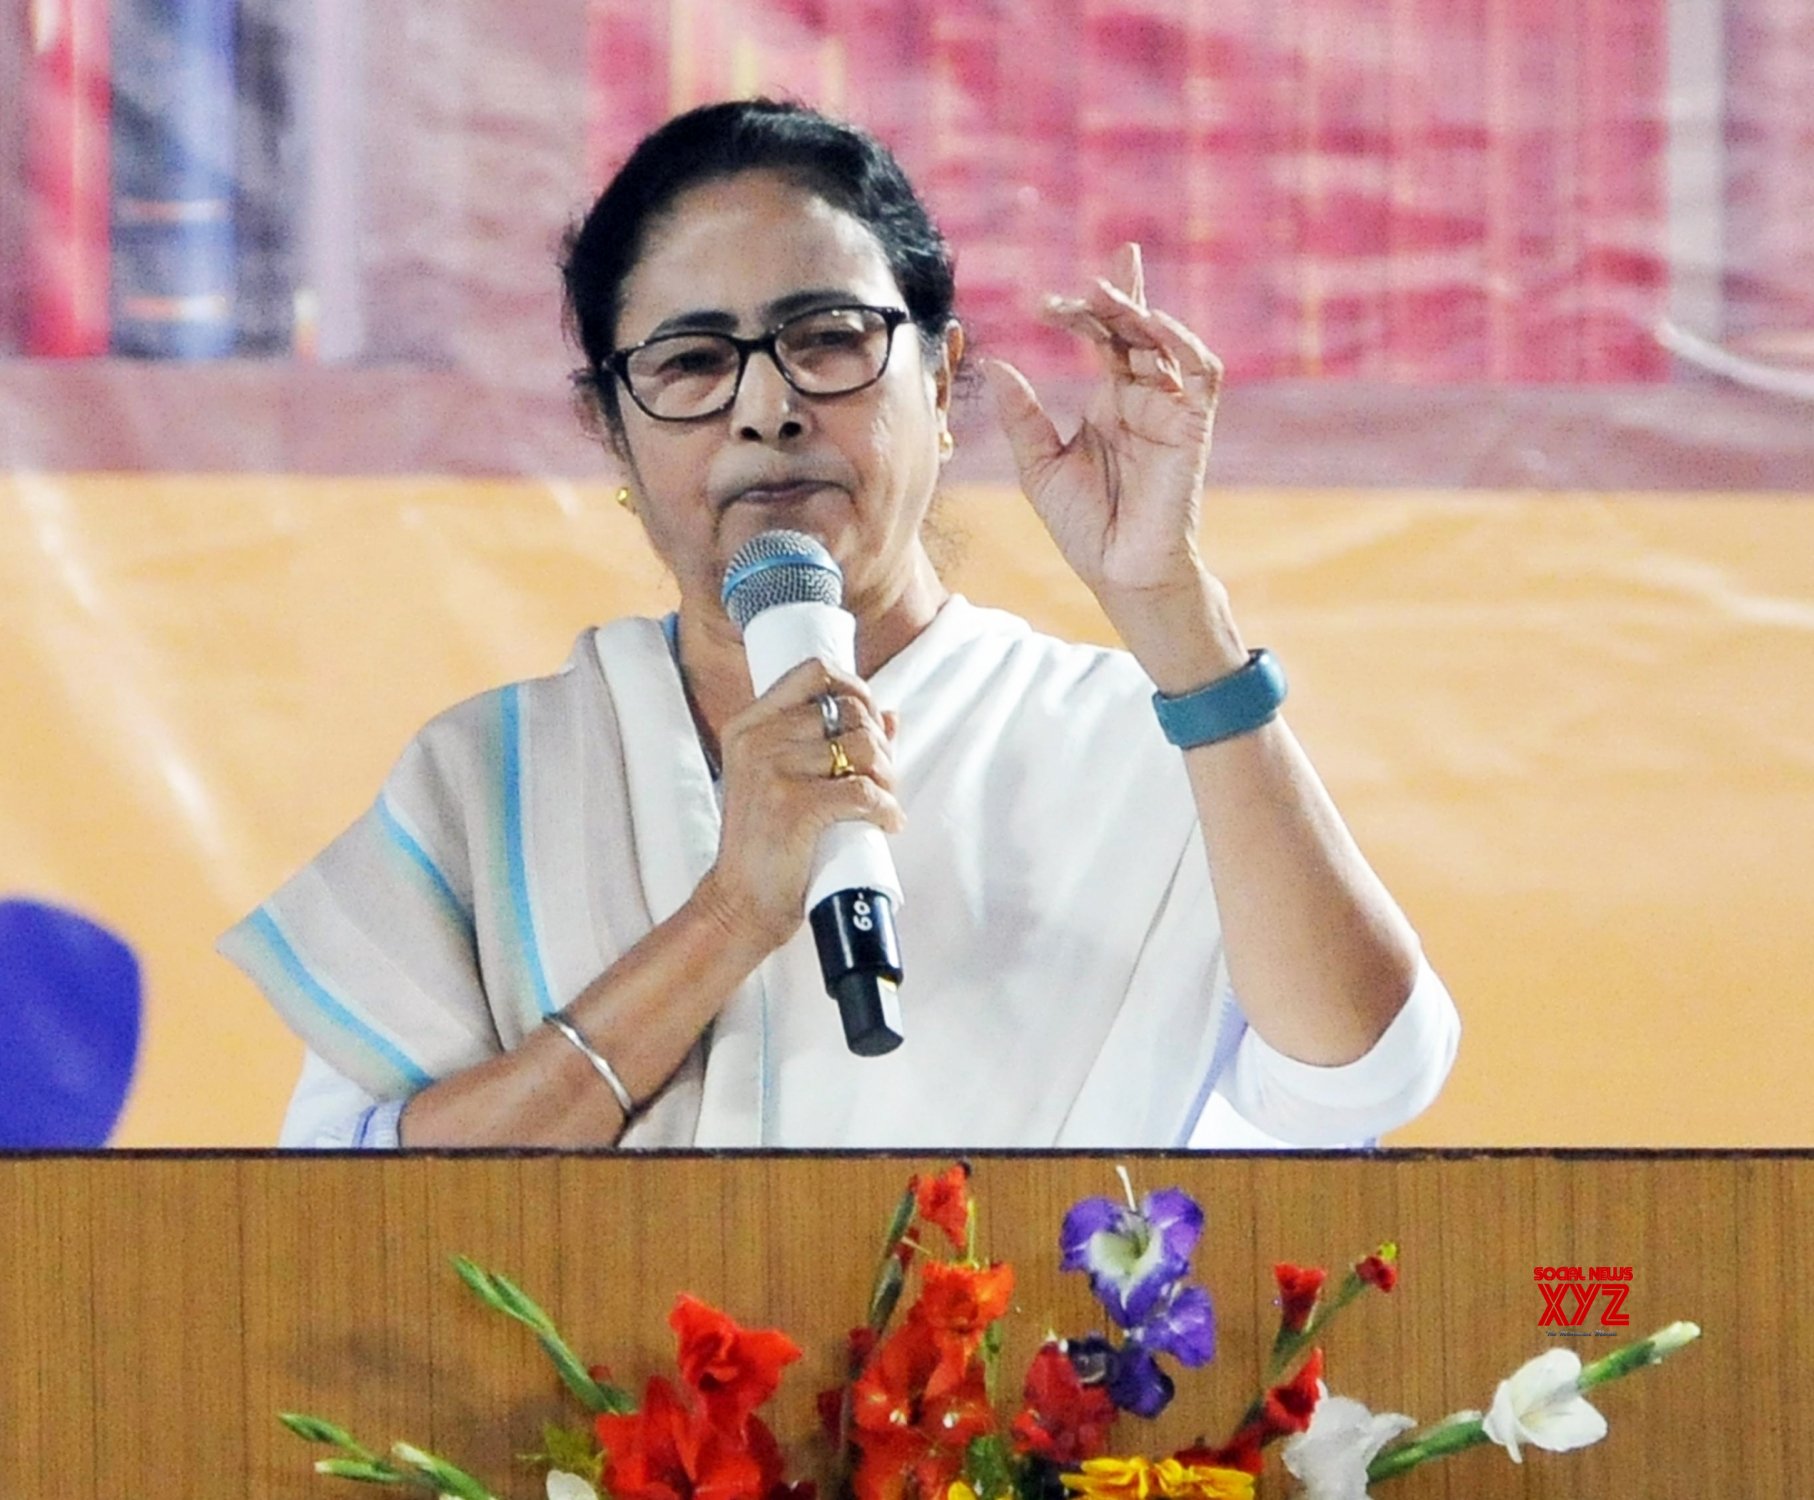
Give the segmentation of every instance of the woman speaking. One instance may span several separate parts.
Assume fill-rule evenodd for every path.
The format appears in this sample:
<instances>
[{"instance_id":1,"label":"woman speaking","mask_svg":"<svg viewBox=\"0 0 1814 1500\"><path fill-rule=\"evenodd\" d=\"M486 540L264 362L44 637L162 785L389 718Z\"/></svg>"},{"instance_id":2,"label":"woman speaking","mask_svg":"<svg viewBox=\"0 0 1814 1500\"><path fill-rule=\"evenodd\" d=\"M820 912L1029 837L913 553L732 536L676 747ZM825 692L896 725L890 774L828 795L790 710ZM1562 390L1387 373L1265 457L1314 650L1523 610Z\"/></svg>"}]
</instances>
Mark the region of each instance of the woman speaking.
<instances>
[{"instance_id":1,"label":"woman speaking","mask_svg":"<svg viewBox=\"0 0 1814 1500\"><path fill-rule=\"evenodd\" d=\"M283 1141L308 1146L1086 1147L1359 1144L1403 1123L1431 1102L1450 1068L1460 1025L1407 920L1365 862L1278 711L1286 689L1280 664L1248 646L1195 540L1222 369L1193 332L1146 302L1137 247L1081 296L1051 298L1047 315L1095 348L1103 371L1076 434L1062 438L1020 372L990 360L982 368L1028 498L1128 649L1065 644L946 591L921 535L952 442L947 420L963 351L949 251L892 156L869 136L801 107L759 101L710 105L674 119L643 141L569 239L563 271L583 397L681 603L668 620L620 619L584 633L560 673L481 695L433 720L408 747L370 811L221 941L309 1045ZM804 907L825 830L854 820L883 831L899 880L899 1046L876 1057L847 1047ZM855 631L851 665L809 654L758 694L724 584L741 548L779 530L830 554Z\"/></svg>"}]
</instances>

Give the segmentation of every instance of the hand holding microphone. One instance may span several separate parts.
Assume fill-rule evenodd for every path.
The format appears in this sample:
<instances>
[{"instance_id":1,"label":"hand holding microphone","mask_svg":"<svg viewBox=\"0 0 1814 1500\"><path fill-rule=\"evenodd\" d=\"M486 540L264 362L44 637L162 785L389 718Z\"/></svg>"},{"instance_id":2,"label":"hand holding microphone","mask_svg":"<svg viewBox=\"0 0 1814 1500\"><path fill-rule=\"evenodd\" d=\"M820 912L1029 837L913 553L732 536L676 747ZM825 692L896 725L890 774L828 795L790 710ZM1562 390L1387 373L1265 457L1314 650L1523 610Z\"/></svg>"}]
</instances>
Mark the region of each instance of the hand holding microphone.
<instances>
[{"instance_id":1,"label":"hand holding microphone","mask_svg":"<svg viewBox=\"0 0 1814 1500\"><path fill-rule=\"evenodd\" d=\"M859 1055L879 1055L898 1046L902 1035L895 989L903 973L893 915L901 894L883 830L900 828L903 816L892 794L890 731L854 669L854 619L841 608L842 580L835 563L815 538L778 530L754 538L734 556L723 583L727 610L742 629L758 702L726 727L724 857L736 852L749 902L790 933L801 909L797 881L801 858L813 851L805 898L828 991L839 1002L847 1043ZM774 886L756 890L755 869L766 863L775 877Z\"/></svg>"}]
</instances>

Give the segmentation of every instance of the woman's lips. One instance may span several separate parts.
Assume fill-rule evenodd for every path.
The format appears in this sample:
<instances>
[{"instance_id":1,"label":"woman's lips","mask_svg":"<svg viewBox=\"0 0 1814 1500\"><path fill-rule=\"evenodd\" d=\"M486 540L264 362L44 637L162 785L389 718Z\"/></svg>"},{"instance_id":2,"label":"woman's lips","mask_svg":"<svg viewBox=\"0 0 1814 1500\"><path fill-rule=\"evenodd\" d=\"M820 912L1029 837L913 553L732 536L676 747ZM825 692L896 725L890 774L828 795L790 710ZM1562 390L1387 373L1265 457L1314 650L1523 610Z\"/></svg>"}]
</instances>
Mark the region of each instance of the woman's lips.
<instances>
[{"instance_id":1,"label":"woman's lips","mask_svg":"<svg viewBox=\"0 0 1814 1500\"><path fill-rule=\"evenodd\" d=\"M778 504L798 501L829 487L825 483L818 481L796 481L785 484L756 486L740 491L733 499L733 503L744 501L760 504Z\"/></svg>"}]
</instances>

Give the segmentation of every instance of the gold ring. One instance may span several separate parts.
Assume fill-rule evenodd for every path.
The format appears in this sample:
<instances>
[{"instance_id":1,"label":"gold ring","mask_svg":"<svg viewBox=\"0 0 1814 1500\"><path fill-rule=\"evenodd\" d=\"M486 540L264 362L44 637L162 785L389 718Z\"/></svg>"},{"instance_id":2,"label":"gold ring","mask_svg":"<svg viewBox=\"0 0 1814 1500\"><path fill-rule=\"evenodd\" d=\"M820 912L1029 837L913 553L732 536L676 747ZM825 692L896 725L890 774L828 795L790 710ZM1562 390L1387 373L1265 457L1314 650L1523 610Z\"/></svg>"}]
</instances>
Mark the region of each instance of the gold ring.
<instances>
[{"instance_id":1,"label":"gold ring","mask_svg":"<svg viewBox=\"0 0 1814 1500\"><path fill-rule=\"evenodd\" d=\"M831 779L842 779L854 774L855 768L840 740L835 738L829 741L831 760L829 775Z\"/></svg>"}]
</instances>

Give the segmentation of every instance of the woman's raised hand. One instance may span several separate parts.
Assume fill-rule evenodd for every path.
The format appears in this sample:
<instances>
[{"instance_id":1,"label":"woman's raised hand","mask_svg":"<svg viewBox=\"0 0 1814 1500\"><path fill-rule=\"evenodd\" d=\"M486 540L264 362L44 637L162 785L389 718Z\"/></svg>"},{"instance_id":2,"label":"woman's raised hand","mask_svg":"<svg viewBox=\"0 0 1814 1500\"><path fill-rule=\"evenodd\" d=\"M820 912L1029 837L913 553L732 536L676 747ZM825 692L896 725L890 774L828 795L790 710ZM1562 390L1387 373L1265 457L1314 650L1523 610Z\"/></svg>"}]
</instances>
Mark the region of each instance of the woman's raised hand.
<instances>
[{"instance_id":1,"label":"woman's raised hand","mask_svg":"<svg viewBox=\"0 0 1814 1500\"><path fill-rule=\"evenodd\" d=\"M878 708L865 682L815 659L796 666L728 724L721 738L724 820L717 862L702 884L724 922L736 936L752 939L765 953L783 944L800 926L813 858L821 832L833 822L861 819L891 833L904 827L904 815L894 793L894 716ZM834 698L841 727L833 742L821 698Z\"/></svg>"},{"instance_id":2,"label":"woman's raised hand","mask_svg":"<svg viewBox=\"0 0 1814 1500\"><path fill-rule=\"evenodd\" d=\"M1202 572L1194 540L1223 366L1194 333L1176 319L1146 306L1139 246L1128 244L1116 279L1101 278L1080 298L1050 297L1046 316L1092 342L1103 364L1103 381L1092 393L1077 433L1063 441L1024 374L1002 361L984 361L984 370L1015 457L1021 484L1071 567L1114 615L1118 597L1195 586Z\"/></svg>"}]
</instances>

